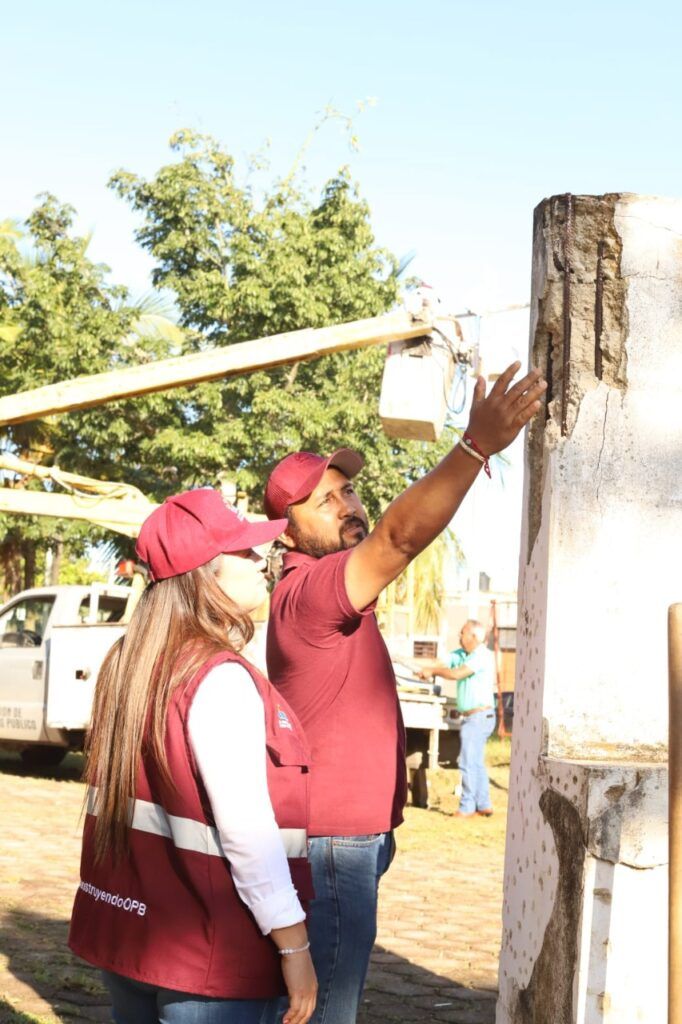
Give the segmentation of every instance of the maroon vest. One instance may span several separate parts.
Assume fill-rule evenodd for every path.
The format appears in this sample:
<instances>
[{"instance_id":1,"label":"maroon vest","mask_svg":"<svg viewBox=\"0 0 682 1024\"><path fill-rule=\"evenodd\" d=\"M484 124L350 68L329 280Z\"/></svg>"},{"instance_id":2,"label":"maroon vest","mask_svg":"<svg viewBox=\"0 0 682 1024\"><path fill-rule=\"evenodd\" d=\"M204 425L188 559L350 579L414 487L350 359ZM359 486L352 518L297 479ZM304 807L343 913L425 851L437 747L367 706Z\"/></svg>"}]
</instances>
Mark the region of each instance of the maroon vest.
<instances>
[{"instance_id":1,"label":"maroon vest","mask_svg":"<svg viewBox=\"0 0 682 1024\"><path fill-rule=\"evenodd\" d=\"M93 965L157 986L217 998L269 998L285 993L278 953L271 939L262 935L254 919L236 891L227 861L222 855L209 802L193 758L187 732L189 710L198 686L212 667L225 662L238 662L249 671L263 700L265 710L268 790L287 853L293 883L304 906L313 894L305 838L308 816L308 748L295 715L263 675L241 657L226 651L212 657L186 687L172 696L167 713L166 747L174 788L165 784L151 757L141 758L128 856L115 864L109 857L95 865L93 840L94 816L86 815L81 864L81 883L76 895L69 938L70 949ZM239 778L225 780L225 785L240 785Z\"/></svg>"}]
</instances>

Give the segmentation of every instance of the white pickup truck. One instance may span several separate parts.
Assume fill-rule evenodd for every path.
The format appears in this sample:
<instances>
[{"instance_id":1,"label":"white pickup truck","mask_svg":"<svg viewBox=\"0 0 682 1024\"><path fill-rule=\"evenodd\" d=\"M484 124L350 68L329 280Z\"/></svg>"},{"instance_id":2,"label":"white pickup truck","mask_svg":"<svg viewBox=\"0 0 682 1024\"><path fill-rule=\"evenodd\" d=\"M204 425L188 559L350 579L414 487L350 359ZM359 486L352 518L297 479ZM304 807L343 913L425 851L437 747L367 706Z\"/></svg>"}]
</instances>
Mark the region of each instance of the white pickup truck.
<instances>
[{"instance_id":1,"label":"white pickup truck","mask_svg":"<svg viewBox=\"0 0 682 1024\"><path fill-rule=\"evenodd\" d=\"M127 586L94 584L90 586L62 585L22 591L0 609L0 748L18 751L27 765L57 766L69 750L81 750L89 722L95 682L106 653L124 631L126 608L132 589ZM407 762L413 803L421 807L428 804L427 770L440 765L454 767L459 743L459 722L454 700L434 692L432 686L416 679L409 670L394 662L399 695L407 737ZM249 654L256 663L262 661L263 648L262 623Z\"/></svg>"},{"instance_id":2,"label":"white pickup truck","mask_svg":"<svg viewBox=\"0 0 682 1024\"><path fill-rule=\"evenodd\" d=\"M429 803L428 779L427 771L439 767L455 769L459 752L461 720L453 697L441 694L439 688L416 678L411 671L400 663L393 662L406 735L406 757L411 798L414 806L427 807Z\"/></svg>"},{"instance_id":3,"label":"white pickup truck","mask_svg":"<svg viewBox=\"0 0 682 1024\"><path fill-rule=\"evenodd\" d=\"M122 622L131 588L125 586L96 584L89 586L50 586L22 591L0 609L0 748L18 750L26 763L36 766L57 766L70 749L82 749L85 732L89 722L95 681L105 655L126 628Z\"/></svg>"}]
</instances>

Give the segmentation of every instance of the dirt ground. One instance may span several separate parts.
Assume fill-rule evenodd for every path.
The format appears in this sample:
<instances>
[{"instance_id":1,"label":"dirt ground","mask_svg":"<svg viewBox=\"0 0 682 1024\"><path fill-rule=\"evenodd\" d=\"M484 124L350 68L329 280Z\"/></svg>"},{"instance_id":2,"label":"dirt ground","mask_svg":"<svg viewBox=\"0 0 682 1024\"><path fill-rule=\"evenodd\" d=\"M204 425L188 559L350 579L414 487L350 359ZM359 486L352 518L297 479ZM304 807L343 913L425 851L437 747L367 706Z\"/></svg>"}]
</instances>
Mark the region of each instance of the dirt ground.
<instances>
[{"instance_id":1,"label":"dirt ground","mask_svg":"<svg viewBox=\"0 0 682 1024\"><path fill-rule=\"evenodd\" d=\"M457 800L452 791L456 773L439 772L432 781L430 810L407 808L406 821L397 834L398 854L382 885L378 936L358 1024L401 1022L451 1022L455 1024L493 1024L495 1015L509 746L498 742L489 745L495 814L492 818L455 819ZM96 971L72 956L66 947L68 920L78 877L80 837L79 818L83 795L80 756L70 755L58 771L27 770L15 755L0 754L0 805L3 809L0 842L0 1024L26 1024L110 1020L107 1001Z\"/></svg>"}]
</instances>

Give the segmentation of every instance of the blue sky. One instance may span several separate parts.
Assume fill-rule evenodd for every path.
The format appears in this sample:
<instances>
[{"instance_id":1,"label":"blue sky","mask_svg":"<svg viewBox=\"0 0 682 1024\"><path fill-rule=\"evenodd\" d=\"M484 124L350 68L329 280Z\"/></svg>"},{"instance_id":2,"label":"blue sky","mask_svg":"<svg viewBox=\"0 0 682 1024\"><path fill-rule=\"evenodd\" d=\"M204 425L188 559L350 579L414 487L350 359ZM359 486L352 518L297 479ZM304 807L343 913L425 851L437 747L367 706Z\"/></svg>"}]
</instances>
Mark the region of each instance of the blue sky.
<instances>
[{"instance_id":1,"label":"blue sky","mask_svg":"<svg viewBox=\"0 0 682 1024\"><path fill-rule=\"evenodd\" d=\"M414 269L458 306L480 309L528 300L532 209L542 197L559 192L631 191L680 195L681 15L674 3L578 2L560 4L490 0L417 3L349 0L342 4L155 0L117 0L116 5L68 0L28 3L4 5L2 135L6 149L0 168L0 216L26 216L37 192L49 189L78 209L81 227L94 230L93 254L113 267L114 277L139 291L146 286L149 263L132 242L133 216L105 187L109 174L119 166L150 176L168 157L167 138L183 125L212 133L243 162L269 138L272 173L286 173L317 114L328 102L351 114L358 100L376 96L377 105L356 119L362 152L353 155L339 125L328 124L316 139L307 159L307 178L315 190L341 163L348 163L371 207L377 239L400 255L416 249Z\"/></svg>"},{"instance_id":2,"label":"blue sky","mask_svg":"<svg viewBox=\"0 0 682 1024\"><path fill-rule=\"evenodd\" d=\"M112 277L139 294L148 288L149 260L133 242L134 216L105 186L109 175L120 166L148 177L171 158L166 143L173 131L186 126L212 134L232 152L241 166L269 139L272 175L285 175L320 111L329 103L350 115L366 96L378 102L355 120L362 150L352 153L340 125L331 122L320 131L306 157L306 178L314 190L346 162L370 205L377 240L399 255L417 251L411 270L436 287L451 310L484 310L529 301L532 210L543 197L562 192L597 193L617 190L682 196L680 14L678 3L578 0L570 3L439 0L421 5L400 0L347 0L343 4L156 0L118 0L114 5L81 0L3 5L0 191L0 217L26 217L38 192L49 190L78 209L80 229L94 232L90 254L112 267ZM484 498L500 553L495 560L508 579L515 574L520 489L519 454L509 470L506 493ZM523 331L515 320L509 341L518 349ZM500 363L517 353L500 351Z\"/></svg>"}]
</instances>

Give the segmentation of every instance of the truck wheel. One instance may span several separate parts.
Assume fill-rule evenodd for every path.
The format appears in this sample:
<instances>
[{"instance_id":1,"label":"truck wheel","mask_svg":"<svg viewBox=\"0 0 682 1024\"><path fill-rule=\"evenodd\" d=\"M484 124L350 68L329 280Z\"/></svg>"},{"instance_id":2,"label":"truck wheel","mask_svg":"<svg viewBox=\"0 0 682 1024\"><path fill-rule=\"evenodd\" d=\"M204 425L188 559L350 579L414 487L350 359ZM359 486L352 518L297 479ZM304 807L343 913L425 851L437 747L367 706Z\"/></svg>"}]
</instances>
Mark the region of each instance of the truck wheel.
<instances>
[{"instance_id":1,"label":"truck wheel","mask_svg":"<svg viewBox=\"0 0 682 1024\"><path fill-rule=\"evenodd\" d=\"M21 750L20 755L23 763L29 767L36 768L56 768L62 761L68 752L68 748L62 747L36 744Z\"/></svg>"}]
</instances>

